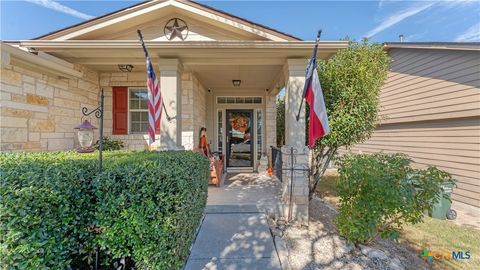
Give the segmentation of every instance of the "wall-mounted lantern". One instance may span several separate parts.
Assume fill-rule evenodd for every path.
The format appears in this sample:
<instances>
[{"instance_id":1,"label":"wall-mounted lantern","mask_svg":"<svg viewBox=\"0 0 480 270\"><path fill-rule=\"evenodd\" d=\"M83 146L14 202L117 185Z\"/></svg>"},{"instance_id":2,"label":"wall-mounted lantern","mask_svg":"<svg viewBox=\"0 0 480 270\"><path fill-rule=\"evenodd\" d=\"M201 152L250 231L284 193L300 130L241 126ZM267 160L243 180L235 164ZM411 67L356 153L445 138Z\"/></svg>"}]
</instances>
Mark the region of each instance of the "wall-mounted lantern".
<instances>
[{"instance_id":1,"label":"wall-mounted lantern","mask_svg":"<svg viewBox=\"0 0 480 270\"><path fill-rule=\"evenodd\" d=\"M129 64L118 64L118 67L120 71L125 72L131 72L133 68L133 65Z\"/></svg>"},{"instance_id":2,"label":"wall-mounted lantern","mask_svg":"<svg viewBox=\"0 0 480 270\"><path fill-rule=\"evenodd\" d=\"M74 128L78 130L77 135L80 146L77 150L77 152L82 153L89 153L94 152L95 149L92 147L94 135L94 129L98 129L96 127L91 124L88 120L84 120L80 125Z\"/></svg>"},{"instance_id":3,"label":"wall-mounted lantern","mask_svg":"<svg viewBox=\"0 0 480 270\"><path fill-rule=\"evenodd\" d=\"M232 80L232 83L234 87L239 87L241 84L241 80L235 79L237 80Z\"/></svg>"}]
</instances>

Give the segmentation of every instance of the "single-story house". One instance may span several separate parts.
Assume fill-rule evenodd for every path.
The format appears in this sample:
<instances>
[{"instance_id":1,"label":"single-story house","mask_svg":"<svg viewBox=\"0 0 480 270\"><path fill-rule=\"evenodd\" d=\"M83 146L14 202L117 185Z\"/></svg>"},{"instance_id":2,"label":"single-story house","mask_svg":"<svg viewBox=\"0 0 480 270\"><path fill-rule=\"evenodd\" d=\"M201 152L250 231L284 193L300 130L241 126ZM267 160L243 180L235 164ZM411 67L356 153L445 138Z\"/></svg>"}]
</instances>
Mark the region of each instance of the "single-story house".
<instances>
[{"instance_id":1,"label":"single-story house","mask_svg":"<svg viewBox=\"0 0 480 270\"><path fill-rule=\"evenodd\" d=\"M29 40L2 42L1 83L1 151L46 151L72 149L78 146L74 128L82 121L82 106L92 110L98 106L100 88L105 91L105 135L124 142L127 149L147 149L148 136L146 72L145 56L137 35L137 29L141 30L158 77L167 113L172 119L168 120L166 112L162 114L160 135L152 148L165 149L193 149L198 143L198 131L205 126L212 149L226 154L226 165L229 170L254 170L260 157L276 144L276 96L280 89L285 87L288 99L287 110L291 116L287 121L287 144L304 145L304 134L297 130L304 130L304 120L297 122L294 117L299 105L303 89L306 64L314 45L314 41L303 41L293 36L192 1L182 0L155 0L142 3ZM318 48L318 58L328 58L349 44L344 41L321 41ZM91 122L98 127L98 120L90 116Z\"/></svg>"},{"instance_id":2,"label":"single-story house","mask_svg":"<svg viewBox=\"0 0 480 270\"><path fill-rule=\"evenodd\" d=\"M295 121L303 89L306 64L314 45L314 41L303 41L293 36L192 1L182 0L154 1L141 3L31 40L1 42L0 151L47 151L73 149L78 146L74 128L82 119L82 106L92 110L98 106L100 88L105 90L105 135L125 142L127 149L145 149L147 145L146 71L144 54L136 33L140 28L153 61L170 121L163 112L160 133L154 147L160 149L192 149L197 145L199 128L206 127L212 149L225 155L227 170L255 170L260 156L276 143L276 97L280 89L286 88L286 144L305 146L304 120ZM453 199L480 208L480 52L478 44L444 43L405 43L386 43L386 49L393 59L388 78L381 94L381 124L370 140L351 149L364 152L403 152L410 155L418 165L435 165L450 172L459 181ZM316 57L326 59L349 45L344 41L320 41ZM90 121L98 127L98 120L91 116Z\"/></svg>"},{"instance_id":3,"label":"single-story house","mask_svg":"<svg viewBox=\"0 0 480 270\"><path fill-rule=\"evenodd\" d=\"M400 42L398 43L385 43L385 48L392 59L387 80L381 90L380 100L381 106L381 123L370 139L362 144L352 147L351 151L367 153L382 152L402 152L409 155L417 166L434 165L450 173L457 181L457 187L454 189L452 199L476 207L480 207L480 43L418 43Z\"/></svg>"}]
</instances>

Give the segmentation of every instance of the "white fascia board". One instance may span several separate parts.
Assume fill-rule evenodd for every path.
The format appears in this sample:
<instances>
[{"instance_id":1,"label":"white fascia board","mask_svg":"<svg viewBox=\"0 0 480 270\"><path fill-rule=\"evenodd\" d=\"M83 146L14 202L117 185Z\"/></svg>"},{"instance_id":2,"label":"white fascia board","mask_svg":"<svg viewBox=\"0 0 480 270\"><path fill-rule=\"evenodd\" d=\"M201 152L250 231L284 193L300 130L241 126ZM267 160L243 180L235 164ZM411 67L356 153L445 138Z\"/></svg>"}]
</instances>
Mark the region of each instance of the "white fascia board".
<instances>
[{"instance_id":1,"label":"white fascia board","mask_svg":"<svg viewBox=\"0 0 480 270\"><path fill-rule=\"evenodd\" d=\"M154 3L154 5L147 7L135 7L136 11L125 10L126 14L122 15L116 14L112 15L113 17L108 16L104 18L101 18L101 23L95 20L90 23L88 23L92 25L85 27L73 32L63 35L57 37L51 40L60 41L64 41L72 39L76 37L87 33L93 31L127 20L134 17L140 16L143 14L147 13L163 8L172 4L172 1L166 1L164 2Z\"/></svg>"},{"instance_id":2,"label":"white fascia board","mask_svg":"<svg viewBox=\"0 0 480 270\"><path fill-rule=\"evenodd\" d=\"M16 64L16 63L37 68L39 67L46 67L45 72L61 76L76 77L82 77L82 72L75 70L68 66L61 64L57 62L46 59L12 46L2 43L1 47L2 55L4 56L8 56L8 64Z\"/></svg>"},{"instance_id":3,"label":"white fascia board","mask_svg":"<svg viewBox=\"0 0 480 270\"><path fill-rule=\"evenodd\" d=\"M270 48L287 49L291 48L295 49L304 49L313 48L315 41L290 41L286 42L266 41L145 41L146 46L150 49L157 48ZM47 40L25 40L17 42L23 47L30 47L38 49L47 48L63 48L67 49L72 48L89 48L93 49L98 48L122 48L126 49L131 48L139 48L139 42L135 40L117 40L113 41L109 40L67 40L63 41ZM318 48L319 50L326 49L340 49L348 47L348 42L340 41L320 41Z\"/></svg>"},{"instance_id":4,"label":"white fascia board","mask_svg":"<svg viewBox=\"0 0 480 270\"><path fill-rule=\"evenodd\" d=\"M224 24L237 29L275 41L288 41L288 40L277 35L271 34L258 28L255 28L250 25L232 20L224 16L213 13L179 1L170 0L163 2L152 2L145 5L135 7L134 10L126 10L118 14L113 14L110 16L89 22L82 26L78 30L69 32L68 28L65 34L57 33L59 34L53 34L54 38L50 40L61 41L70 40L90 32L118 23L120 23L129 19L149 13L165 7L170 6L202 16L217 22L220 24ZM146 5L150 3L150 7Z\"/></svg>"},{"instance_id":5,"label":"white fascia board","mask_svg":"<svg viewBox=\"0 0 480 270\"><path fill-rule=\"evenodd\" d=\"M269 39L273 41L289 41L284 38L280 38L279 36L270 34L266 32L259 29L254 28L246 24L242 24L242 23L231 20L224 16L220 16L212 13L192 6L181 2L174 1L171 5L180 9L188 11L208 18L217 22L221 24L225 24L238 29Z\"/></svg>"}]
</instances>

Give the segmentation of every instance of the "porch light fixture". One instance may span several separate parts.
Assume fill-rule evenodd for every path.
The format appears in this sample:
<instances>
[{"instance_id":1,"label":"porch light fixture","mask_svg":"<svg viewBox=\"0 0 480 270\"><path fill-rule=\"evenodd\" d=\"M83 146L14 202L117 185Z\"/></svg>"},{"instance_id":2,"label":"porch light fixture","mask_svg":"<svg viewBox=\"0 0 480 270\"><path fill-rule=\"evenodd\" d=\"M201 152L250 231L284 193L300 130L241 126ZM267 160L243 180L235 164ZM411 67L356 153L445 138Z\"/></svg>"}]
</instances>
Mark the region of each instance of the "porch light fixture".
<instances>
[{"instance_id":1,"label":"porch light fixture","mask_svg":"<svg viewBox=\"0 0 480 270\"><path fill-rule=\"evenodd\" d=\"M234 87L239 87L241 84L241 80L232 80L232 83Z\"/></svg>"},{"instance_id":2,"label":"porch light fixture","mask_svg":"<svg viewBox=\"0 0 480 270\"><path fill-rule=\"evenodd\" d=\"M97 128L91 124L88 120L84 120L80 125L74 128L78 130L77 135L80 146L77 150L77 152L82 153L89 153L94 152L94 148L92 147L94 134L93 130Z\"/></svg>"},{"instance_id":3,"label":"porch light fixture","mask_svg":"<svg viewBox=\"0 0 480 270\"><path fill-rule=\"evenodd\" d=\"M131 72L133 68L133 65L129 64L119 64L118 67L120 71L125 72Z\"/></svg>"}]
</instances>

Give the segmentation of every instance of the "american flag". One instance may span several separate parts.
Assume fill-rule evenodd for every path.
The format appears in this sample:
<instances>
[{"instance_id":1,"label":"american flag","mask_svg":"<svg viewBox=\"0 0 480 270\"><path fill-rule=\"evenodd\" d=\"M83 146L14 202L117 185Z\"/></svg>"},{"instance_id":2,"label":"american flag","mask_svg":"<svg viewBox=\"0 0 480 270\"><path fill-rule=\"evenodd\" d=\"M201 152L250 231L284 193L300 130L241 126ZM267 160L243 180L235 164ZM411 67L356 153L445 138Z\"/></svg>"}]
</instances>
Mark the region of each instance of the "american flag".
<instances>
[{"instance_id":1,"label":"american flag","mask_svg":"<svg viewBox=\"0 0 480 270\"><path fill-rule=\"evenodd\" d=\"M144 43L143 38L140 31L138 31L139 36L144 50L146 59L147 75L148 99L148 107L149 113L148 117L149 127L149 144L155 143L155 132L159 129L160 125L161 115L162 111L161 109L162 101L162 97L161 92L159 88L159 82L155 74L148 52Z\"/></svg>"}]
</instances>

